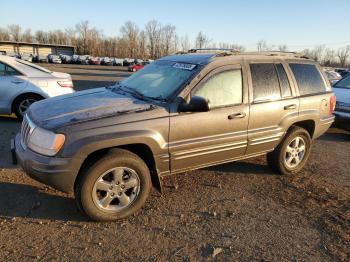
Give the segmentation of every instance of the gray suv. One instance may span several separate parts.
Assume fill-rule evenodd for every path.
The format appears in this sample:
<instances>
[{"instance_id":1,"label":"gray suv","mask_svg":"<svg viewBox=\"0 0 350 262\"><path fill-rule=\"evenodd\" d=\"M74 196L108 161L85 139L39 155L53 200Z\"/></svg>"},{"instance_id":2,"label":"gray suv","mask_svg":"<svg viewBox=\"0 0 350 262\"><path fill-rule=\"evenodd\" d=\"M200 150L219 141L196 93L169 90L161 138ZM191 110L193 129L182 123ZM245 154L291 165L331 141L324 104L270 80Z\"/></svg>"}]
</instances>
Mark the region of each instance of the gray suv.
<instances>
[{"instance_id":1,"label":"gray suv","mask_svg":"<svg viewBox=\"0 0 350 262\"><path fill-rule=\"evenodd\" d=\"M32 105L24 118L21 131L12 142L13 154L27 174L31 177L64 192L74 192L78 207L93 220L106 221L127 217L140 209L149 195L152 186L161 189L161 177L186 171L266 154L268 162L272 169L281 174L292 175L300 171L309 157L312 141L324 133L334 121L335 98L327 79L317 63L294 53L265 52L260 53L216 52L192 50L191 53L163 57L114 86L88 90L41 101Z\"/></svg>"}]
</instances>

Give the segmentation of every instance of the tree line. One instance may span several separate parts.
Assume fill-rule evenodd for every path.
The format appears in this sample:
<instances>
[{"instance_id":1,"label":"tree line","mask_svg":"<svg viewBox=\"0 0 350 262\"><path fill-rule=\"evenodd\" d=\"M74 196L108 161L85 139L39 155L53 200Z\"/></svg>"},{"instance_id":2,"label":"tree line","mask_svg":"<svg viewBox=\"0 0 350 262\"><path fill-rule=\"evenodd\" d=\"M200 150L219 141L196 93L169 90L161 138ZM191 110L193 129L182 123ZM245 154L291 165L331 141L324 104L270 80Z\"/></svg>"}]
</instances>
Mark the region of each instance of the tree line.
<instances>
[{"instance_id":1,"label":"tree line","mask_svg":"<svg viewBox=\"0 0 350 262\"><path fill-rule=\"evenodd\" d=\"M0 27L0 41L11 41L47 44L70 45L75 46L77 54L88 54L94 56L104 56L113 57L128 58L156 59L160 57L178 52L185 52L193 47L198 48L219 48L236 49L241 51L245 51L245 47L239 44L222 42L218 43L209 38L205 33L199 32L193 42L187 35L183 36L179 36L174 25L170 24L164 25L155 20L151 20L141 28L132 21L125 22L121 27L118 36L113 37L105 36L102 31L93 26L86 20L80 22L73 27L62 30L54 30L46 31L40 30L33 32L29 29L24 29L19 25L9 25L5 28ZM349 66L350 50L350 45L335 49L327 48L326 45L319 45L311 49L303 49L302 53L326 66ZM283 51L289 51L288 46L284 44L276 45L269 44L264 40L259 40L256 45L257 51L268 51L272 50Z\"/></svg>"}]
</instances>

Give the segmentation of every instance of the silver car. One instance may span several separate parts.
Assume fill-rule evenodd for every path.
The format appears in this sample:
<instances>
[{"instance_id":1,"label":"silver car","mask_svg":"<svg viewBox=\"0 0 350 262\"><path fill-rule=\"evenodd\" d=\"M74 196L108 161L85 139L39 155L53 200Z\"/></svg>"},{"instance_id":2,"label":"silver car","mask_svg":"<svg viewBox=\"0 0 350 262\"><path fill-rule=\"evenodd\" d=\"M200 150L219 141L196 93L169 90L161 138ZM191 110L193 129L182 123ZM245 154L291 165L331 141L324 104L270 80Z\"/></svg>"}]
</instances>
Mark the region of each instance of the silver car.
<instances>
[{"instance_id":1,"label":"silver car","mask_svg":"<svg viewBox=\"0 0 350 262\"><path fill-rule=\"evenodd\" d=\"M20 120L31 104L39 100L47 98L74 92L72 79L69 74L57 72L52 72L46 69L36 65L16 58L0 55L0 114L8 114L15 113Z\"/></svg>"}]
</instances>

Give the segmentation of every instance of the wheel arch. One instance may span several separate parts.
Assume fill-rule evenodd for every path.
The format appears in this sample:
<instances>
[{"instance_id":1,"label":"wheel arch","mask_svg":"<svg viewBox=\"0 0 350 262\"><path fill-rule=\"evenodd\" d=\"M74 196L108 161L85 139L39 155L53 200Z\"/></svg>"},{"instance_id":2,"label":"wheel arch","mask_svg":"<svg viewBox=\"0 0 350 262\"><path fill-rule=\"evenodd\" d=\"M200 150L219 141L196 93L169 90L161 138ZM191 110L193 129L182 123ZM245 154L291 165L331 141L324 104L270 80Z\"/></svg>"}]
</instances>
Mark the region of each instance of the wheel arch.
<instances>
[{"instance_id":1,"label":"wheel arch","mask_svg":"<svg viewBox=\"0 0 350 262\"><path fill-rule=\"evenodd\" d=\"M305 120L296 122L290 127L288 131L294 126L300 127L306 130L309 134L312 139L314 136L316 126L316 122L314 120L310 119L309 120Z\"/></svg>"},{"instance_id":2,"label":"wheel arch","mask_svg":"<svg viewBox=\"0 0 350 262\"><path fill-rule=\"evenodd\" d=\"M123 149L131 152L135 154L143 160L146 164L150 171L151 176L152 184L159 192L162 192L162 188L160 178L157 169L156 164L153 153L151 149L148 145L140 143L130 144L110 147L108 148L99 149L90 153L85 159L82 164L76 177L74 183L74 191L80 178L86 170L90 167L97 161L106 155L114 150L119 149Z\"/></svg>"},{"instance_id":3,"label":"wheel arch","mask_svg":"<svg viewBox=\"0 0 350 262\"><path fill-rule=\"evenodd\" d=\"M45 97L41 94L33 92L24 92L26 93L21 93L16 96L11 102L11 113L14 113L14 109L16 109L14 107L17 101L22 98L28 96L35 96L41 99L45 99Z\"/></svg>"}]
</instances>

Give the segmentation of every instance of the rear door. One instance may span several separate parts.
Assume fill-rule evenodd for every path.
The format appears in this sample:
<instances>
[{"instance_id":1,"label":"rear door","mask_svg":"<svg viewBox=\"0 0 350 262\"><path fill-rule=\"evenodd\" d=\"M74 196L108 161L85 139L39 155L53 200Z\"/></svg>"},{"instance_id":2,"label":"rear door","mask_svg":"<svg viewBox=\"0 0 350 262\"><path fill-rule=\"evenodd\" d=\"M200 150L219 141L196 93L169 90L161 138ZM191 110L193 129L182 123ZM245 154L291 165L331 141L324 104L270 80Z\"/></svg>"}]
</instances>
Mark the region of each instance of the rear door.
<instances>
[{"instance_id":1,"label":"rear door","mask_svg":"<svg viewBox=\"0 0 350 262\"><path fill-rule=\"evenodd\" d=\"M13 68L4 63L0 63L0 113L6 114L10 113L11 109L11 103L18 93L19 93L25 88L27 84L26 77L19 72Z\"/></svg>"},{"instance_id":2,"label":"rear door","mask_svg":"<svg viewBox=\"0 0 350 262\"><path fill-rule=\"evenodd\" d=\"M250 99L251 103L250 110L250 116L248 128L248 142L247 155L253 155L269 151L276 147L283 136L290 123L297 119L299 107L299 100L296 96L291 79L287 72L286 64L282 61L251 61L246 64L250 75L249 79L250 85Z\"/></svg>"},{"instance_id":3,"label":"rear door","mask_svg":"<svg viewBox=\"0 0 350 262\"><path fill-rule=\"evenodd\" d=\"M246 150L247 140L247 129L249 114L249 106L247 102L246 82L244 79L241 65L233 65L231 66L222 66L212 71L197 84L192 90L189 96L200 96L209 100L211 108L208 112L176 113L170 117L170 138L169 149L171 160L171 172L174 173L186 170L224 162L244 155Z\"/></svg>"},{"instance_id":4,"label":"rear door","mask_svg":"<svg viewBox=\"0 0 350 262\"><path fill-rule=\"evenodd\" d=\"M297 91L299 96L300 104L299 116L300 120L307 119L313 119L316 124L316 129L317 133L315 133L313 138L315 138L327 130L333 121L333 115L330 109L330 102L333 92L327 79L322 72L322 70L319 65L311 61L306 61L302 62L298 61L290 61L288 64L293 74L296 84L298 87Z\"/></svg>"}]
</instances>

